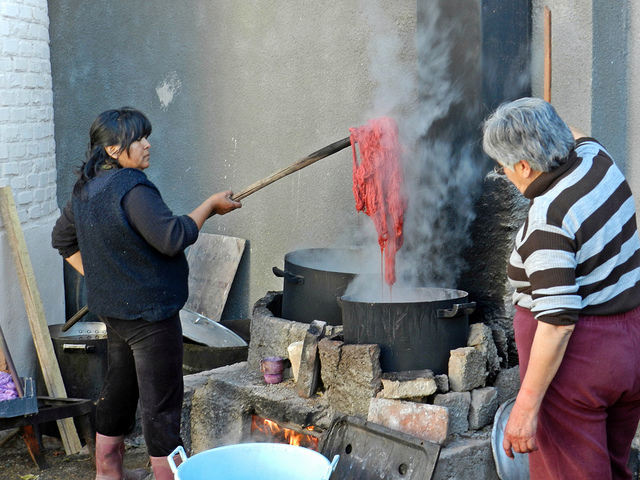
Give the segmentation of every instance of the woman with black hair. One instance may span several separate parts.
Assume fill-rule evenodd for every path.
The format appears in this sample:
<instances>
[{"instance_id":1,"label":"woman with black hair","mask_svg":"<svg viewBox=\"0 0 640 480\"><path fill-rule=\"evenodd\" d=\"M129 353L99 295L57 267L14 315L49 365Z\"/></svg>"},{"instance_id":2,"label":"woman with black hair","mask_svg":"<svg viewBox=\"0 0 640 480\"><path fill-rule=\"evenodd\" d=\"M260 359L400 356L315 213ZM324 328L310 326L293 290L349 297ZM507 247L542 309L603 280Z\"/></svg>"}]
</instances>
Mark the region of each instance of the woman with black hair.
<instances>
[{"instance_id":1,"label":"woman with black hair","mask_svg":"<svg viewBox=\"0 0 640 480\"><path fill-rule=\"evenodd\" d=\"M179 312L188 298L188 267L184 250L195 242L205 221L214 214L224 215L242 205L231 199L232 191L215 193L188 215L175 216L164 202L156 186L142 172L149 167L151 123L143 113L131 108L103 111L90 127L90 144L70 201L53 229L52 244L69 263L84 276L89 310L95 314L107 325L108 370L96 408L96 480L130 480L144 478L145 470L129 471L123 468L124 437L132 428L139 399L144 437L156 480L173 479L166 457L180 444L180 420L183 397L182 357L182 335Z\"/></svg>"}]
</instances>

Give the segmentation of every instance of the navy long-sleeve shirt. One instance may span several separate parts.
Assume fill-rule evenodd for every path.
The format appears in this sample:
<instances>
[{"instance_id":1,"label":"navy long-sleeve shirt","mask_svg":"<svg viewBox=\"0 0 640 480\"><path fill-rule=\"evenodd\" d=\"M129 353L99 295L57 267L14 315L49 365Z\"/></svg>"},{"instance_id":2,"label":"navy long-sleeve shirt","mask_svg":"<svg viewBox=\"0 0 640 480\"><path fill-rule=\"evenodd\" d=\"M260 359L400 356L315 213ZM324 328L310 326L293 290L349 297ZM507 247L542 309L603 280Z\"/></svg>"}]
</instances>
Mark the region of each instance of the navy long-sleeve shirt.
<instances>
[{"instance_id":1,"label":"navy long-sleeve shirt","mask_svg":"<svg viewBox=\"0 0 640 480\"><path fill-rule=\"evenodd\" d=\"M52 232L52 244L65 258L81 251L89 309L96 315L124 319L162 320L178 312L188 297L188 267L183 250L196 241L199 232L196 222L187 215L175 216L164 202L158 190L140 170L126 168L103 172L84 186L84 195L74 198L64 209Z\"/></svg>"}]
</instances>

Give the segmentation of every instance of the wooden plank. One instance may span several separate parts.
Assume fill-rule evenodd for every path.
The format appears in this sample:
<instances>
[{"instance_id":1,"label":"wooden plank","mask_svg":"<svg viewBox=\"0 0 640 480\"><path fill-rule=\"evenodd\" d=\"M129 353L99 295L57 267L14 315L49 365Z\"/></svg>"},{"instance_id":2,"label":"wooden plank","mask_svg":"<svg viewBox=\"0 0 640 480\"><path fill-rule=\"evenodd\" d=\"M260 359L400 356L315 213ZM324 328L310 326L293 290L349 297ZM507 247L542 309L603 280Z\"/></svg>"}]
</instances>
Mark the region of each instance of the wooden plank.
<instances>
[{"instance_id":1,"label":"wooden plank","mask_svg":"<svg viewBox=\"0 0 640 480\"><path fill-rule=\"evenodd\" d=\"M197 241L189 249L187 257L190 269L189 282L189 298L185 307L198 313L216 322L220 320L228 295L245 247L246 240L234 237L213 234L201 233Z\"/></svg>"},{"instance_id":2,"label":"wooden plank","mask_svg":"<svg viewBox=\"0 0 640 480\"><path fill-rule=\"evenodd\" d=\"M2 371L8 373L9 373L8 366L4 354L0 349L0 371Z\"/></svg>"},{"instance_id":3,"label":"wooden plank","mask_svg":"<svg viewBox=\"0 0 640 480\"><path fill-rule=\"evenodd\" d=\"M0 211L16 268L17 274L23 297L31 330L43 376L49 395L53 397L66 398L66 392L45 316L40 296L14 199L12 194L11 187L1 187L0 192ZM66 453L70 455L80 451L81 443L72 418L57 421Z\"/></svg>"},{"instance_id":4,"label":"wooden plank","mask_svg":"<svg viewBox=\"0 0 640 480\"><path fill-rule=\"evenodd\" d=\"M543 99L550 103L551 101L551 92L552 84L551 86L552 72L552 28L551 11L546 5L544 8L544 54Z\"/></svg>"}]
</instances>

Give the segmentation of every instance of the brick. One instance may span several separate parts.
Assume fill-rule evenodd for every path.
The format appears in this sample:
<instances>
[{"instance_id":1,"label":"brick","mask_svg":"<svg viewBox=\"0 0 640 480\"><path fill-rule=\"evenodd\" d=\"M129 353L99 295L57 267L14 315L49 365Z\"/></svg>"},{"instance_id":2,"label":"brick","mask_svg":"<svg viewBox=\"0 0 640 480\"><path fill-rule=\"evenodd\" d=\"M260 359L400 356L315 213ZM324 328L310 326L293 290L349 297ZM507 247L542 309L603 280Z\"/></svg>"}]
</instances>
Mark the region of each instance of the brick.
<instances>
[{"instance_id":1,"label":"brick","mask_svg":"<svg viewBox=\"0 0 640 480\"><path fill-rule=\"evenodd\" d=\"M412 435L421 439L441 444L445 443L449 436L449 413L447 408L429 404L377 398L371 401L367 419L372 422L377 423L391 429Z\"/></svg>"},{"instance_id":2,"label":"brick","mask_svg":"<svg viewBox=\"0 0 640 480\"><path fill-rule=\"evenodd\" d=\"M471 392L471 402L469 410L469 428L472 430L477 430L492 423L496 412L499 406L498 399L498 392L496 388L492 387L486 387L484 388L476 389Z\"/></svg>"},{"instance_id":3,"label":"brick","mask_svg":"<svg viewBox=\"0 0 640 480\"><path fill-rule=\"evenodd\" d=\"M383 374L382 379L382 385L383 389L377 395L378 398L396 399L407 399L425 397L431 395L437 391L437 385L432 370L420 370L418 371L411 371L387 373Z\"/></svg>"},{"instance_id":4,"label":"brick","mask_svg":"<svg viewBox=\"0 0 640 480\"><path fill-rule=\"evenodd\" d=\"M486 358L483 353L477 350L473 347L464 347L451 351L448 368L449 380L449 385L451 390L459 392L472 390L475 388L484 387L487 375L486 366Z\"/></svg>"},{"instance_id":5,"label":"brick","mask_svg":"<svg viewBox=\"0 0 640 480\"><path fill-rule=\"evenodd\" d=\"M449 413L449 430L450 434L456 434L463 433L469 430L469 424L468 419L471 400L471 392L450 392L446 394L439 394L434 397L433 404L439 406L447 408Z\"/></svg>"}]
</instances>

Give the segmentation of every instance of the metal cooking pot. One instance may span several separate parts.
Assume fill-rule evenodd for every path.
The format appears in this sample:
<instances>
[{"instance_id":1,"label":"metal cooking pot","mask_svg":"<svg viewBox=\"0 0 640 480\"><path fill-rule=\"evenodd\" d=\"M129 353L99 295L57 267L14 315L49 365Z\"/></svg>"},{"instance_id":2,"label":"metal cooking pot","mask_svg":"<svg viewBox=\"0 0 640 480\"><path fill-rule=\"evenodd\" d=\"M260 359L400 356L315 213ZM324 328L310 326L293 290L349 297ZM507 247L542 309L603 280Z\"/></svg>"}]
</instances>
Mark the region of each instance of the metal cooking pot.
<instances>
[{"instance_id":1,"label":"metal cooking pot","mask_svg":"<svg viewBox=\"0 0 640 480\"><path fill-rule=\"evenodd\" d=\"M274 267L273 271L275 275L284 279L282 306L282 318L310 324L313 320L321 320L330 325L342 325L342 313L336 299L345 293L347 287L356 275L371 275L376 285L383 283L380 264L380 255L372 255L370 250L354 248L315 248L294 251L286 254L284 270Z\"/></svg>"},{"instance_id":2,"label":"metal cooking pot","mask_svg":"<svg viewBox=\"0 0 640 480\"><path fill-rule=\"evenodd\" d=\"M394 288L392 301L379 301L376 294L357 294L341 296L340 303L342 307L343 333L345 342L359 344L379 344L381 349L380 361L383 372L429 369L436 374L447 374L450 350L466 346L468 335L468 315L475 311L476 302L468 302L468 293L460 290L437 288Z\"/></svg>"},{"instance_id":3,"label":"metal cooking pot","mask_svg":"<svg viewBox=\"0 0 640 480\"><path fill-rule=\"evenodd\" d=\"M49 329L55 352L60 368L67 394L71 398L88 398L94 400L98 399L106 373L108 361L107 356L107 346L106 325L101 322L78 322L65 332L61 332L62 324L50 325Z\"/></svg>"}]
</instances>

